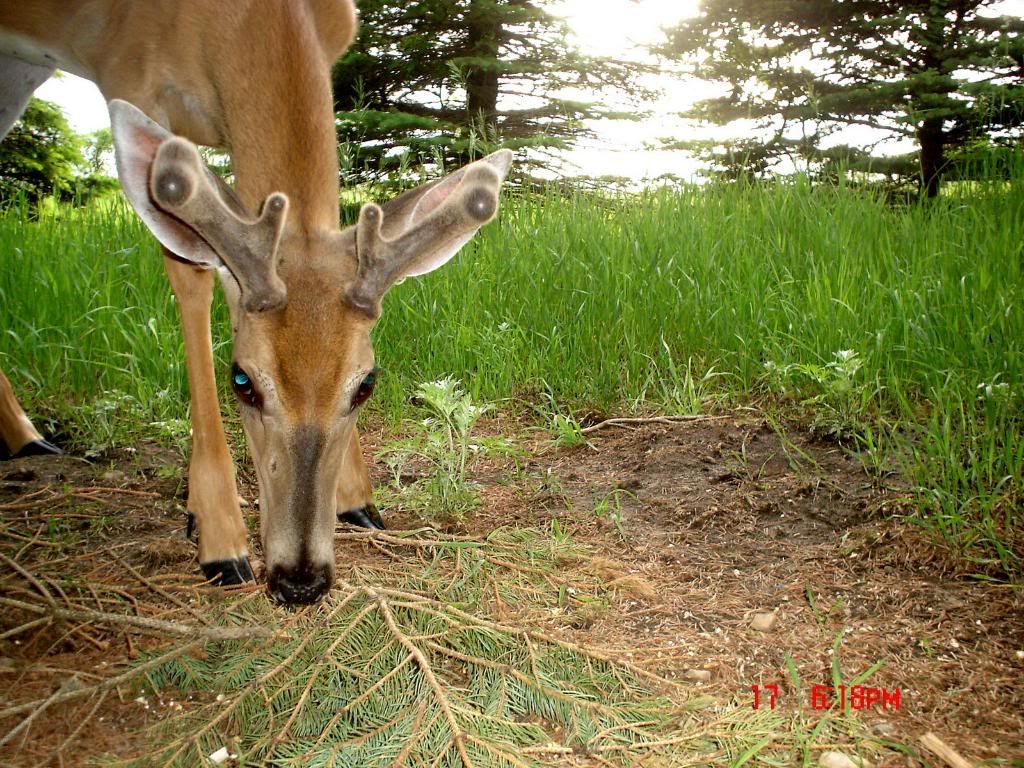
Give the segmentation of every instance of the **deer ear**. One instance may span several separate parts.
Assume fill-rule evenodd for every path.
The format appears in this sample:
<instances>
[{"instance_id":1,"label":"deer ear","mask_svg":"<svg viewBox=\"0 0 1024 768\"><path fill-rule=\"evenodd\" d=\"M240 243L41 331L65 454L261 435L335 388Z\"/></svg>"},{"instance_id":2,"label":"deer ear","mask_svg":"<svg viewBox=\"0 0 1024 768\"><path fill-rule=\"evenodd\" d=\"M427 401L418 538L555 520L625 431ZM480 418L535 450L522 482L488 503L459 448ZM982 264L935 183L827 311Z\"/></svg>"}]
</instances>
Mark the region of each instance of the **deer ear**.
<instances>
[{"instance_id":1,"label":"deer ear","mask_svg":"<svg viewBox=\"0 0 1024 768\"><path fill-rule=\"evenodd\" d=\"M416 198L409 211L406 226L411 227L420 223L446 203L468 174L472 174L475 167L485 166L497 174L499 187L503 182L511 166L513 155L510 150L499 150L435 182L423 186L412 191ZM473 230L443 243L434 251L410 265L404 276L419 276L435 270L450 261L475 234L477 230ZM384 205L385 221L389 214L388 205Z\"/></svg>"},{"instance_id":2,"label":"deer ear","mask_svg":"<svg viewBox=\"0 0 1024 768\"><path fill-rule=\"evenodd\" d=\"M223 262L210 246L192 229L176 218L159 209L150 196L150 178L152 166L159 147L174 135L152 120L130 103L115 99L108 103L118 174L124 193L134 209L159 242L179 257L200 266L218 268L223 266Z\"/></svg>"},{"instance_id":3,"label":"deer ear","mask_svg":"<svg viewBox=\"0 0 1024 768\"><path fill-rule=\"evenodd\" d=\"M363 204L354 230L356 273L345 289L346 300L372 317L379 316L381 299L389 288L404 276L425 274L443 265L485 224L493 219L498 209L500 188L511 163L512 152L502 150L443 179L408 192L382 207L372 203Z\"/></svg>"}]
</instances>

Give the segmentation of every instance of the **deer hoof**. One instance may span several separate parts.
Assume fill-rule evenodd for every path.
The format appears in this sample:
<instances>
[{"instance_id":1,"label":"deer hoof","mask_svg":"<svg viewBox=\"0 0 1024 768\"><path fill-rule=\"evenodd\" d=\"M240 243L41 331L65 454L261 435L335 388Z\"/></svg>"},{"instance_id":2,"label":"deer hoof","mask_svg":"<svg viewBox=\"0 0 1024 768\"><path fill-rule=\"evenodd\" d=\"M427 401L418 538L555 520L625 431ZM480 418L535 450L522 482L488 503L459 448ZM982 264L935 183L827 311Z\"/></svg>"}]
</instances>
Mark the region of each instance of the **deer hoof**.
<instances>
[{"instance_id":1,"label":"deer hoof","mask_svg":"<svg viewBox=\"0 0 1024 768\"><path fill-rule=\"evenodd\" d=\"M5 450L2 441L0 441L0 459L15 459L29 456L44 455L62 455L64 450L44 439L40 439L31 441L23 446L15 453L11 454Z\"/></svg>"},{"instance_id":2,"label":"deer hoof","mask_svg":"<svg viewBox=\"0 0 1024 768\"><path fill-rule=\"evenodd\" d=\"M216 561L200 565L207 581L214 586L230 586L256 581L247 557L234 558L236 559Z\"/></svg>"},{"instance_id":3,"label":"deer hoof","mask_svg":"<svg viewBox=\"0 0 1024 768\"><path fill-rule=\"evenodd\" d=\"M369 529L384 530L386 529L381 516L377 508L374 504L370 503L362 508L338 513L337 517L339 521L348 523L355 526Z\"/></svg>"}]
</instances>

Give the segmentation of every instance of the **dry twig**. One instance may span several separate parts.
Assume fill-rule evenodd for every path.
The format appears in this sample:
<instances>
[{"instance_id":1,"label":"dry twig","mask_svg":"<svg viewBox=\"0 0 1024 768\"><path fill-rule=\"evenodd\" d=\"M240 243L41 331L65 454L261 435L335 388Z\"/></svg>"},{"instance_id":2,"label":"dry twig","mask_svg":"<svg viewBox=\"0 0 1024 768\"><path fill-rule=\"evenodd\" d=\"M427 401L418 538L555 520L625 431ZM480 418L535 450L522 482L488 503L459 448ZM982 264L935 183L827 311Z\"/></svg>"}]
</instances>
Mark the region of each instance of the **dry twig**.
<instances>
[{"instance_id":1,"label":"dry twig","mask_svg":"<svg viewBox=\"0 0 1024 768\"><path fill-rule=\"evenodd\" d=\"M590 426L581 429L580 434L589 434L610 426L623 426L655 423L666 424L713 421L734 418L730 415L719 415L715 416L701 415L683 415L679 416L630 417L611 418Z\"/></svg>"}]
</instances>

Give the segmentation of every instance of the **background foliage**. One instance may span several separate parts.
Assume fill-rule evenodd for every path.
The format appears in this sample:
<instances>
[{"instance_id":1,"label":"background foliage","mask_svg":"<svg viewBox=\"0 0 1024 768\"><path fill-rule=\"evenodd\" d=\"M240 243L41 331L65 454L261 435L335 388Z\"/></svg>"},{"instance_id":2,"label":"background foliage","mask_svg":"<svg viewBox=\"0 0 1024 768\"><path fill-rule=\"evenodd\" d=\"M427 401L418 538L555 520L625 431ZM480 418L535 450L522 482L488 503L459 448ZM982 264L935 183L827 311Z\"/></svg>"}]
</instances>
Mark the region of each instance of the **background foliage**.
<instances>
[{"instance_id":1,"label":"background foliage","mask_svg":"<svg viewBox=\"0 0 1024 768\"><path fill-rule=\"evenodd\" d=\"M21 118L11 129L0 146L0 205L22 197L34 205L47 196L60 200L84 202L95 196L106 194L116 189L116 181L103 175L101 156L109 141L109 134L86 139L72 132L59 106L33 97Z\"/></svg>"},{"instance_id":2,"label":"background foliage","mask_svg":"<svg viewBox=\"0 0 1024 768\"><path fill-rule=\"evenodd\" d=\"M699 14L673 30L664 52L685 60L691 73L727 86L726 95L697 104L693 115L722 124L738 119L753 120L761 135L726 144L704 143L704 155L728 175L762 176L779 168L779 159L793 158L827 176L836 166L899 176L916 176L923 194L937 196L942 177L950 171L951 151L970 145L975 154L1019 139L1024 119L1024 19L986 14L997 0L827 0L807 3L800 0L702 0ZM865 126L915 141L919 149L911 156L874 158L870 150L827 141L843 126Z\"/></svg>"},{"instance_id":3,"label":"background foliage","mask_svg":"<svg viewBox=\"0 0 1024 768\"><path fill-rule=\"evenodd\" d=\"M527 194L504 201L501 216L442 271L398 285L388 296L374 342L381 375L369 412L397 422L419 383L455 376L476 401L510 406L525 399L541 413L638 412L694 413L720 402L776 404L794 409L861 454L874 473L897 471L913 485L925 519L984 573L1020 572L1023 455L1021 386L1024 381L1024 258L1024 166L1010 179L964 185L927 207L892 208L883 199L845 186L819 188L800 178L765 187L739 184L684 187L616 198ZM0 362L35 416L85 443L116 430L165 434L186 412L186 379L177 318L154 242L128 208L122 204L78 210L61 208L35 222L11 215L0 218L0 249L7 257L0 279ZM229 370L228 320L221 306L215 314L215 349L220 370ZM140 405L138 415L126 420L121 393ZM113 410L80 406L101 401L119 403Z\"/></svg>"}]
</instances>

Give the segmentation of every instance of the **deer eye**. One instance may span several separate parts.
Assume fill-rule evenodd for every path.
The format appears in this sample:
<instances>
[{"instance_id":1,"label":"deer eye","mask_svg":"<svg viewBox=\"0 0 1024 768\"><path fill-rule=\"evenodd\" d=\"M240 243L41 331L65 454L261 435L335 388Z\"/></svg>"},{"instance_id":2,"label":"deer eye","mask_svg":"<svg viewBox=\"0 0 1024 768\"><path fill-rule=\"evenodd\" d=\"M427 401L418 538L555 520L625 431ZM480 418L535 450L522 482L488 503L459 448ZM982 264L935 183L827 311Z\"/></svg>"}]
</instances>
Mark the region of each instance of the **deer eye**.
<instances>
[{"instance_id":1,"label":"deer eye","mask_svg":"<svg viewBox=\"0 0 1024 768\"><path fill-rule=\"evenodd\" d=\"M262 403L262 398L256 390L252 381L248 374L236 364L232 364L231 380L232 388L241 402L249 406L259 408Z\"/></svg>"},{"instance_id":2,"label":"deer eye","mask_svg":"<svg viewBox=\"0 0 1024 768\"><path fill-rule=\"evenodd\" d=\"M376 369L365 376L363 380L360 384L352 400L352 411L365 402L369 398L373 391L376 381L377 373Z\"/></svg>"}]
</instances>

